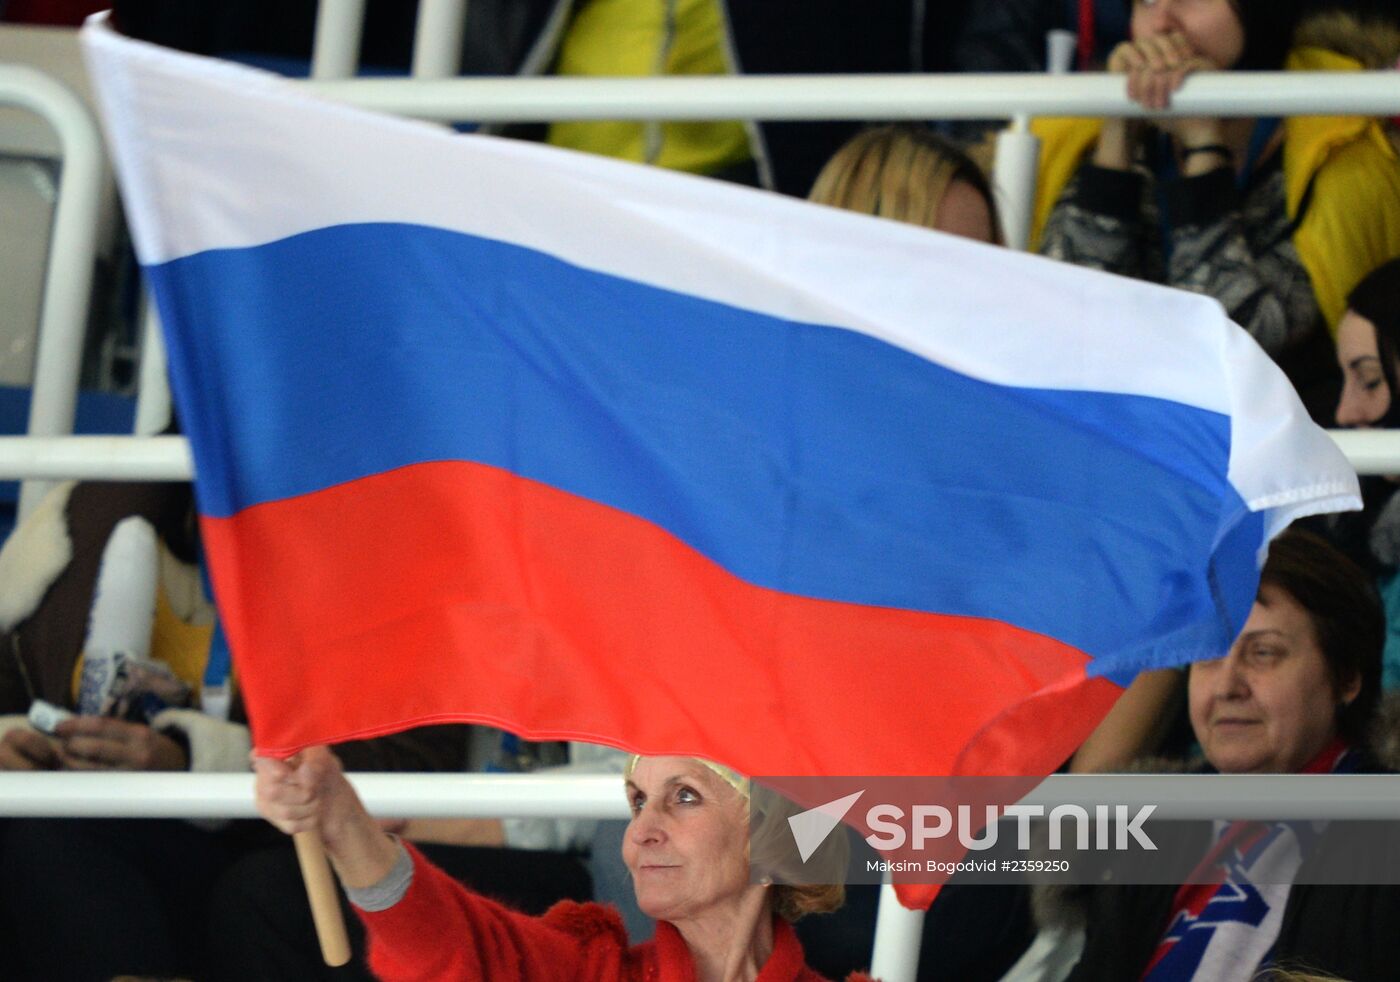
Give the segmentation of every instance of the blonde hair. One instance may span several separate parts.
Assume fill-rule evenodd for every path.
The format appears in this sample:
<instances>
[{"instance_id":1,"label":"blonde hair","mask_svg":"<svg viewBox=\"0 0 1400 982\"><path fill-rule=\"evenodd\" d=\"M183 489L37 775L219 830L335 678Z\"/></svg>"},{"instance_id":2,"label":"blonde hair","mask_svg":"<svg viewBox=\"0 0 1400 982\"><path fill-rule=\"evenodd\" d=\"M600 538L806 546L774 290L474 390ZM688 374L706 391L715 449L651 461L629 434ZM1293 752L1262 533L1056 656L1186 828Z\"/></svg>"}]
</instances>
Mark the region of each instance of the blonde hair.
<instances>
[{"instance_id":1,"label":"blonde hair","mask_svg":"<svg viewBox=\"0 0 1400 982\"><path fill-rule=\"evenodd\" d=\"M703 766L712 772L737 791L747 800L750 795L750 785L747 777L726 766L704 758L692 757L690 759ZM624 771L625 780L630 781L637 765L642 759L641 755L632 754L627 760Z\"/></svg>"},{"instance_id":2,"label":"blonde hair","mask_svg":"<svg viewBox=\"0 0 1400 982\"><path fill-rule=\"evenodd\" d=\"M808 914L824 914L836 912L844 905L845 889L843 883L798 885L776 884L771 887L774 913L789 923L794 923Z\"/></svg>"},{"instance_id":3,"label":"blonde hair","mask_svg":"<svg viewBox=\"0 0 1400 982\"><path fill-rule=\"evenodd\" d=\"M995 241L1000 241L999 226L990 187L980 167L962 149L925 128L907 125L888 125L862 130L833 155L820 172L808 196L810 201L929 228L936 227L939 209L953 180L963 180L973 186L987 202Z\"/></svg>"},{"instance_id":4,"label":"blonde hair","mask_svg":"<svg viewBox=\"0 0 1400 982\"><path fill-rule=\"evenodd\" d=\"M1281 967L1275 967L1264 970L1254 978L1253 982L1347 982L1339 976L1305 970L1290 969Z\"/></svg>"},{"instance_id":5,"label":"blonde hair","mask_svg":"<svg viewBox=\"0 0 1400 982\"><path fill-rule=\"evenodd\" d=\"M844 881L850 854L849 839L842 829L830 834L804 862L793 852L793 840L788 819L806 809L784 796L758 784L749 800L750 816L749 858L751 869L773 884L770 888L774 912L790 924L809 914L833 913L845 903ZM811 882L815 879L828 882Z\"/></svg>"}]
</instances>

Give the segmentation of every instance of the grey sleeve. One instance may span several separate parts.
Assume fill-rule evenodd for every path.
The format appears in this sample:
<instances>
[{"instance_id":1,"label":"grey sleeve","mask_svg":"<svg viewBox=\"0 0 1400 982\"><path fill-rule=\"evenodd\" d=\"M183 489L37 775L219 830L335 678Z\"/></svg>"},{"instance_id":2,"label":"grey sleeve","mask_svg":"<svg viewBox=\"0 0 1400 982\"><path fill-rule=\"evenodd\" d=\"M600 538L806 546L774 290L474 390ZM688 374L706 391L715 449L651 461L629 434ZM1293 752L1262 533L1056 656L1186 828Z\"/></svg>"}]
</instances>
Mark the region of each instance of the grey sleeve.
<instances>
[{"instance_id":1,"label":"grey sleeve","mask_svg":"<svg viewBox=\"0 0 1400 982\"><path fill-rule=\"evenodd\" d=\"M412 882L413 872L412 860L402 843L396 841L397 857L389 872L375 884L362 888L346 888L347 897L355 907L368 912L379 912L394 906L402 899Z\"/></svg>"}]
</instances>

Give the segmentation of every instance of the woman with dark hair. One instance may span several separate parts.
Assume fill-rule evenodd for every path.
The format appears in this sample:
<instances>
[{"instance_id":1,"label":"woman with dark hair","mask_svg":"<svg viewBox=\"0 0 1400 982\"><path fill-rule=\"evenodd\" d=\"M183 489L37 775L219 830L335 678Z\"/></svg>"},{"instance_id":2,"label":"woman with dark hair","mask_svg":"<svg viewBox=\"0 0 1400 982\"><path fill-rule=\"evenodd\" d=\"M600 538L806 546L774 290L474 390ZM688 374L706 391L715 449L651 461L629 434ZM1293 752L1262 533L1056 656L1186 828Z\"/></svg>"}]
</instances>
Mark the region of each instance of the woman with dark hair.
<instances>
[{"instance_id":1,"label":"woman with dark hair","mask_svg":"<svg viewBox=\"0 0 1400 982\"><path fill-rule=\"evenodd\" d=\"M1381 265L1365 277L1348 296L1346 310L1338 325L1337 340L1338 362L1343 374L1343 389L1335 411L1338 426L1365 428L1373 427L1394 428L1400 425L1400 410L1397 406L1397 368L1400 364L1400 257Z\"/></svg>"},{"instance_id":2,"label":"woman with dark hair","mask_svg":"<svg viewBox=\"0 0 1400 982\"><path fill-rule=\"evenodd\" d=\"M1400 429L1400 405L1397 372L1400 368L1400 259L1394 259L1373 270L1350 294L1337 332L1337 358L1344 385L1336 407L1336 423L1340 427ZM1384 681L1387 688L1400 687L1400 571L1400 484L1395 476L1369 476L1362 478L1363 512L1333 516L1328 532L1358 562L1377 575L1386 610L1389 628L1384 659Z\"/></svg>"},{"instance_id":3,"label":"woman with dark hair","mask_svg":"<svg viewBox=\"0 0 1400 982\"><path fill-rule=\"evenodd\" d=\"M1043 142L1036 230L1039 251L1054 258L1176 286L1215 297L1288 373L1316 419L1329 417L1336 393L1326 328L1335 328L1349 290L1368 271L1400 251L1400 163L1380 121L1358 117L1290 117L1285 120L1160 116L1150 120L1052 120L1036 126ZM1164 110L1187 76L1203 70L1340 70L1383 67L1400 54L1400 34L1391 26L1295 0L1132 0L1130 39L1113 50L1107 70L1125 76L1128 95L1148 110Z\"/></svg>"},{"instance_id":4,"label":"woman with dark hair","mask_svg":"<svg viewBox=\"0 0 1400 982\"><path fill-rule=\"evenodd\" d=\"M1366 749L1380 694L1380 650L1384 640L1384 620L1374 588L1362 570L1318 536L1300 530L1289 530L1272 542L1251 616L1226 658L1192 664L1188 684L1192 725L1207 760L1221 773L1300 773L1329 746L1357 758L1343 770L1375 769ZM1220 710L1250 696L1259 701L1262 684L1279 691L1284 670L1308 681L1288 686L1287 697L1305 700L1305 710L1280 716L1271 725L1257 729L1235 723L1266 714ZM1238 671L1250 684L1248 693L1227 675Z\"/></svg>"},{"instance_id":5,"label":"woman with dark hair","mask_svg":"<svg viewBox=\"0 0 1400 982\"><path fill-rule=\"evenodd\" d=\"M1394 979L1397 957L1395 925L1400 922L1400 886L1331 886L1354 859L1339 828L1319 836L1317 828L1296 823L1219 822L1206 834L1157 839L1161 849L1180 847L1184 870L1197 865L1184 884L1099 887L1060 897L1055 916L1063 927L1077 918L1084 933L1084 949L1070 979L1209 980L1213 982L1250 982L1259 970L1276 965L1307 965L1360 982ZM1205 771L1224 774L1361 773L1383 771L1368 747L1378 702L1383 616L1370 578L1318 535L1291 528L1272 542L1255 603L1238 638L1222 658L1191 665L1188 686L1191 724L1205 756ZM1382 865L1400 857L1400 848L1387 846L1392 855L1368 854L1363 862Z\"/></svg>"}]
</instances>

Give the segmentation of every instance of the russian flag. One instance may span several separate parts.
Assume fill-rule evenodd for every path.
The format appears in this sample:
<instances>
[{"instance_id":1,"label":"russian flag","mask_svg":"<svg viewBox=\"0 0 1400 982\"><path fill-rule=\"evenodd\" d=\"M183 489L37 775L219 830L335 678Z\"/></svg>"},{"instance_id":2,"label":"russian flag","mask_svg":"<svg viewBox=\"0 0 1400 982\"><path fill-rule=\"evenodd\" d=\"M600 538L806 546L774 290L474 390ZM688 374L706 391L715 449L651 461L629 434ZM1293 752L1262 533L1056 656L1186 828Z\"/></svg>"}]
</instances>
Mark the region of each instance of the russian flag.
<instances>
[{"instance_id":1,"label":"russian flag","mask_svg":"<svg viewBox=\"0 0 1400 982\"><path fill-rule=\"evenodd\" d=\"M584 739L646 752L702 755L752 774L1046 774L1070 754L1135 672L1223 652L1251 606L1266 541L1296 516L1358 506L1356 477L1272 363L1212 300L717 182L516 142L454 133L319 100L276 77L131 41L98 24L85 37L134 235L167 331L173 390L196 457L198 503L217 596L260 750L273 754L440 721L485 721L533 738Z\"/></svg>"}]
</instances>

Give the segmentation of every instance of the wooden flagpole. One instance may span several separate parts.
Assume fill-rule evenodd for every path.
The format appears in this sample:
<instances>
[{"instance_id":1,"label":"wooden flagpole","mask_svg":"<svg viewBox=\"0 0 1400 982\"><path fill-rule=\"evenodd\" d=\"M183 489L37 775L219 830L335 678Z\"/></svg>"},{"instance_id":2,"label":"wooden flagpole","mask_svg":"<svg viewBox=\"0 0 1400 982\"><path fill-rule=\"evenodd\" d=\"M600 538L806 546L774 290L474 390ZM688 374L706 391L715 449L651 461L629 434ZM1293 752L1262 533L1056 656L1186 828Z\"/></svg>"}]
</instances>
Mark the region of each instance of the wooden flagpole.
<instances>
[{"instance_id":1,"label":"wooden flagpole","mask_svg":"<svg viewBox=\"0 0 1400 982\"><path fill-rule=\"evenodd\" d=\"M294 842L324 961L329 967L340 967L350 960L350 947L333 877L322 841L316 831L294 833Z\"/></svg>"}]
</instances>

